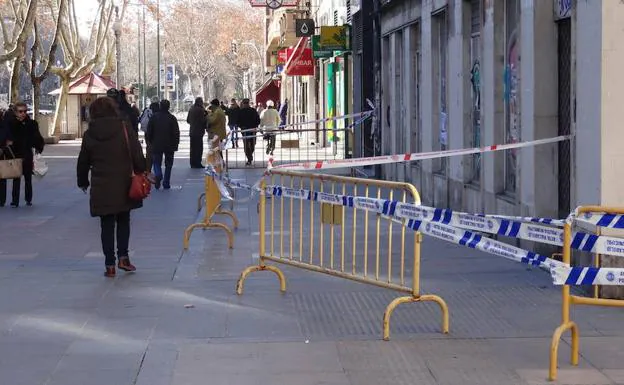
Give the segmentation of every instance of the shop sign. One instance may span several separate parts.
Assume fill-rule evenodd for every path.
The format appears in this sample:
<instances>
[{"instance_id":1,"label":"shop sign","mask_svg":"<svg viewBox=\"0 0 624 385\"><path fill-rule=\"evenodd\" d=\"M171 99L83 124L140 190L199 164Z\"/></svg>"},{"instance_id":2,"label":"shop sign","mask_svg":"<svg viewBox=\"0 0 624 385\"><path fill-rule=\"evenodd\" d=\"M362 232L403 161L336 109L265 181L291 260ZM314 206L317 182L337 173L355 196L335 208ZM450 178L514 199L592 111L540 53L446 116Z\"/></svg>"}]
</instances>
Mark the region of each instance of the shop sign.
<instances>
[{"instance_id":1,"label":"shop sign","mask_svg":"<svg viewBox=\"0 0 624 385\"><path fill-rule=\"evenodd\" d=\"M314 35L315 31L315 24L313 19L296 19L295 22L296 28L296 37L309 37Z\"/></svg>"},{"instance_id":2,"label":"shop sign","mask_svg":"<svg viewBox=\"0 0 624 385\"><path fill-rule=\"evenodd\" d=\"M290 66L285 70L286 74L290 76L313 76L315 72L315 66L312 53L312 49L308 48L303 48L300 55L294 59ZM294 51L294 48L288 48L288 56L289 60Z\"/></svg>"},{"instance_id":3,"label":"shop sign","mask_svg":"<svg viewBox=\"0 0 624 385\"><path fill-rule=\"evenodd\" d=\"M320 48L324 50L339 51L345 51L350 49L350 32L348 24L343 26L321 26L320 41L319 40Z\"/></svg>"},{"instance_id":4,"label":"shop sign","mask_svg":"<svg viewBox=\"0 0 624 385\"><path fill-rule=\"evenodd\" d=\"M312 36L312 43L313 57L316 58L328 58L333 56L333 51L329 50L325 50L320 47L320 36L318 35L314 35L316 36Z\"/></svg>"},{"instance_id":5,"label":"shop sign","mask_svg":"<svg viewBox=\"0 0 624 385\"><path fill-rule=\"evenodd\" d=\"M285 64L287 61L288 56L287 49L288 48L285 48L278 50L277 57L277 63L280 64Z\"/></svg>"}]
</instances>

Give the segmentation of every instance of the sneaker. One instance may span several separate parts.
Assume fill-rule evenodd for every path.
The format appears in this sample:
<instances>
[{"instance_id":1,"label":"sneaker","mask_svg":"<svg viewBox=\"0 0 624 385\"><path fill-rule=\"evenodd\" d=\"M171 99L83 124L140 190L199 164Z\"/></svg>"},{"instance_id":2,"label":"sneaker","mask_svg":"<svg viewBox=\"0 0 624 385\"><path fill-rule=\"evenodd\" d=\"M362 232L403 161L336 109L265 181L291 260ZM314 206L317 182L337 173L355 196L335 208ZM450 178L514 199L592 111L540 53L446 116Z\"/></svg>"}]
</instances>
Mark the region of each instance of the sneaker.
<instances>
[{"instance_id":1,"label":"sneaker","mask_svg":"<svg viewBox=\"0 0 624 385\"><path fill-rule=\"evenodd\" d=\"M10 205L12 208L18 208L19 206L19 204L14 202L11 202Z\"/></svg>"},{"instance_id":2,"label":"sneaker","mask_svg":"<svg viewBox=\"0 0 624 385\"><path fill-rule=\"evenodd\" d=\"M32 206L32 202L26 202L27 207L28 206Z\"/></svg>"}]
</instances>

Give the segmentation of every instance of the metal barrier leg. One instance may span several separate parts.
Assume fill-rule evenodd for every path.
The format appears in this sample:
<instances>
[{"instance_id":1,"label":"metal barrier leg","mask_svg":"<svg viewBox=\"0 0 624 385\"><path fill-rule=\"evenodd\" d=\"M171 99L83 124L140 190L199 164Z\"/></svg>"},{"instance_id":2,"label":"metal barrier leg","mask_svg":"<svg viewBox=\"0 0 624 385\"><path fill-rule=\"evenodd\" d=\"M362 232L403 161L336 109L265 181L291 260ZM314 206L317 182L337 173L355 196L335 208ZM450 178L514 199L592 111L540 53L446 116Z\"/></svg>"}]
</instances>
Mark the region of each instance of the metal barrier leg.
<instances>
[{"instance_id":1,"label":"metal barrier leg","mask_svg":"<svg viewBox=\"0 0 624 385\"><path fill-rule=\"evenodd\" d=\"M239 221L235 214L231 211L229 210L225 210L221 208L220 208L214 213L216 214L225 215L231 218L233 223L233 227L234 229L238 229L239 225Z\"/></svg>"},{"instance_id":2,"label":"metal barrier leg","mask_svg":"<svg viewBox=\"0 0 624 385\"><path fill-rule=\"evenodd\" d=\"M183 246L186 251L189 247L190 237L194 229L199 228L205 229L210 228L220 228L224 230L228 238L228 245L231 250L234 244L234 235L231 229L226 225L221 223L213 222L207 222L209 223L203 222L205 223L196 223L192 224L185 229L184 233Z\"/></svg>"},{"instance_id":3,"label":"metal barrier leg","mask_svg":"<svg viewBox=\"0 0 624 385\"><path fill-rule=\"evenodd\" d=\"M244 282L248 275L253 272L258 271L269 271L273 272L277 275L280 282L280 291L285 293L286 289L286 280L284 275L282 271L278 268L274 266L269 266L262 264L255 266L251 266L242 271L240 276L237 282L236 288L236 292L238 295L242 295L244 286Z\"/></svg>"},{"instance_id":4,"label":"metal barrier leg","mask_svg":"<svg viewBox=\"0 0 624 385\"><path fill-rule=\"evenodd\" d=\"M578 365L579 355L579 329L575 322L570 321L559 326L554 332L551 343L549 376L549 381L555 381L557 377L557 369L558 349L561 338L564 332L571 329L572 341L571 364L575 366Z\"/></svg>"},{"instance_id":5,"label":"metal barrier leg","mask_svg":"<svg viewBox=\"0 0 624 385\"><path fill-rule=\"evenodd\" d=\"M388 342L390 338L390 320L393 313L397 306L404 303L424 302L428 301L437 303L440 307L442 314L442 334L448 334L449 330L449 313L447 304L442 298L436 295L423 295L418 297L410 296L399 297L393 300L387 307L383 317L383 339Z\"/></svg>"}]
</instances>

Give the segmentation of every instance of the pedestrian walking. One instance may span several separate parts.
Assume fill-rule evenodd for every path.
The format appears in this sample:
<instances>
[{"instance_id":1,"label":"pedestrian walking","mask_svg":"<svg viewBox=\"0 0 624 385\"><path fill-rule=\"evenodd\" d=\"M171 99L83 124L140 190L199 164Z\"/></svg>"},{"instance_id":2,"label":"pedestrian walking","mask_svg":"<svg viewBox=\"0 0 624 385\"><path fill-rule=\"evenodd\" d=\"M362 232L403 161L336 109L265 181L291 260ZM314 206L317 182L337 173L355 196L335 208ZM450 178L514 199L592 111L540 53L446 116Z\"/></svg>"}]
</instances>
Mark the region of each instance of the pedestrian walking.
<instances>
[{"instance_id":1,"label":"pedestrian walking","mask_svg":"<svg viewBox=\"0 0 624 385\"><path fill-rule=\"evenodd\" d=\"M238 130L238 117L240 110L240 108L235 98L232 98L230 102L229 108L225 111L228 119L228 125L231 133L231 137L232 143L233 148L238 148L238 139L239 135Z\"/></svg>"},{"instance_id":2,"label":"pedestrian walking","mask_svg":"<svg viewBox=\"0 0 624 385\"><path fill-rule=\"evenodd\" d=\"M190 168L203 168L202 164L203 148L203 138L206 131L207 117L207 113L204 107L204 103L202 97L196 98L193 106L189 110L187 117L187 122L190 126L189 137L190 135Z\"/></svg>"},{"instance_id":3,"label":"pedestrian walking","mask_svg":"<svg viewBox=\"0 0 624 385\"><path fill-rule=\"evenodd\" d=\"M146 140L150 143L150 147L152 154L156 190L160 188L162 182L163 189L170 189L170 183L172 168L174 161L174 154L178 149L180 138L180 132L177 118L169 112L171 103L167 100L161 100L159 111L152 118L148 126L146 134ZM164 156L165 170L163 177L162 166Z\"/></svg>"},{"instance_id":4,"label":"pedestrian walking","mask_svg":"<svg viewBox=\"0 0 624 385\"><path fill-rule=\"evenodd\" d=\"M284 129L287 123L288 111L288 103L289 103L288 99L284 99L286 100L281 104L279 109L280 123L280 130Z\"/></svg>"},{"instance_id":5,"label":"pedestrian walking","mask_svg":"<svg viewBox=\"0 0 624 385\"><path fill-rule=\"evenodd\" d=\"M208 115L208 130L210 137L218 136L220 142L224 140L226 136L226 117L225 113L221 107L218 99L213 99L210 104Z\"/></svg>"},{"instance_id":6,"label":"pedestrian walking","mask_svg":"<svg viewBox=\"0 0 624 385\"><path fill-rule=\"evenodd\" d=\"M260 129L264 132L264 137L267 141L266 155L273 155L275 149L276 137L276 132L280 123L280 118L279 114L275 108L274 103L271 99L266 102L267 107L260 116Z\"/></svg>"},{"instance_id":7,"label":"pedestrian walking","mask_svg":"<svg viewBox=\"0 0 624 385\"><path fill-rule=\"evenodd\" d=\"M42 153L44 148L44 140L40 133L37 121L30 118L27 113L27 105L22 102L16 102L11 113L5 113L5 119L4 123L6 132L5 144L9 139L13 139L9 147L16 158L22 159L22 173L24 181L24 197L27 206L32 206L33 193L32 182L34 163L33 149L37 153ZM19 202L21 186L21 178L12 179L12 200L10 204L13 208L19 207ZM3 178L0 182L0 205L6 204L7 182Z\"/></svg>"},{"instance_id":8,"label":"pedestrian walking","mask_svg":"<svg viewBox=\"0 0 624 385\"><path fill-rule=\"evenodd\" d=\"M116 239L118 268L125 271L136 271L136 267L129 260L130 211L142 207L142 201L132 200L129 195L133 173L139 174L145 172L145 160L137 135L125 121L115 102L110 98L98 98L90 105L89 110L91 118L88 129L83 139L77 165L77 184L85 193L90 186L90 212L92 216L100 218L102 247L105 258L105 276L114 277L116 273L115 266L115 237Z\"/></svg>"},{"instance_id":9,"label":"pedestrian walking","mask_svg":"<svg viewBox=\"0 0 624 385\"><path fill-rule=\"evenodd\" d=\"M155 98L148 108L144 110L139 119L141 127L141 131L146 132L150 121L155 114L159 111L159 105L158 98ZM144 136L146 144L146 166L147 170L151 170L153 164L152 155L151 144L147 138L147 136Z\"/></svg>"},{"instance_id":10,"label":"pedestrian walking","mask_svg":"<svg viewBox=\"0 0 624 385\"><path fill-rule=\"evenodd\" d=\"M256 130L260 122L260 118L256 110L250 106L250 102L249 99L243 99L241 103L238 119L238 124L241 130L243 138L244 149L247 160L246 165L248 166L252 164L253 160L253 156L255 149L257 131Z\"/></svg>"},{"instance_id":11,"label":"pedestrian walking","mask_svg":"<svg viewBox=\"0 0 624 385\"><path fill-rule=\"evenodd\" d=\"M121 117L129 124L131 129L134 130L135 134L138 134L138 125L139 115L133 110L131 106L128 102L126 98L126 94L124 90L119 90L112 88L107 91L107 96L111 98L117 102L119 112Z\"/></svg>"}]
</instances>

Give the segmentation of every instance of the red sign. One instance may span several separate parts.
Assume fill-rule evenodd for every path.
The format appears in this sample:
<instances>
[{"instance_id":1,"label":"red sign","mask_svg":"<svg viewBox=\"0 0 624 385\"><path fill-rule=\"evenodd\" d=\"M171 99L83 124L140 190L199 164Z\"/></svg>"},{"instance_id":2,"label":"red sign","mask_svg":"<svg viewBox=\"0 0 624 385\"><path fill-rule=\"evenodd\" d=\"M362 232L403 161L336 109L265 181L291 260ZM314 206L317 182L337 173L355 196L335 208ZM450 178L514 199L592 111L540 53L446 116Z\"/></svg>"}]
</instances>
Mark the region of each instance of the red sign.
<instances>
[{"instance_id":1,"label":"red sign","mask_svg":"<svg viewBox=\"0 0 624 385\"><path fill-rule=\"evenodd\" d=\"M304 49L297 51L301 54L299 56L294 58L290 64L285 70L286 74L290 76L313 76L315 72L315 67L312 50L311 48L304 48ZM288 60L291 60L291 56L294 50L293 48L288 48Z\"/></svg>"},{"instance_id":2,"label":"red sign","mask_svg":"<svg viewBox=\"0 0 624 385\"><path fill-rule=\"evenodd\" d=\"M283 48L283 49L278 50L277 59L277 64L284 64L287 62L288 56L287 48Z\"/></svg>"}]
</instances>

